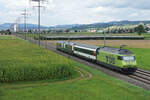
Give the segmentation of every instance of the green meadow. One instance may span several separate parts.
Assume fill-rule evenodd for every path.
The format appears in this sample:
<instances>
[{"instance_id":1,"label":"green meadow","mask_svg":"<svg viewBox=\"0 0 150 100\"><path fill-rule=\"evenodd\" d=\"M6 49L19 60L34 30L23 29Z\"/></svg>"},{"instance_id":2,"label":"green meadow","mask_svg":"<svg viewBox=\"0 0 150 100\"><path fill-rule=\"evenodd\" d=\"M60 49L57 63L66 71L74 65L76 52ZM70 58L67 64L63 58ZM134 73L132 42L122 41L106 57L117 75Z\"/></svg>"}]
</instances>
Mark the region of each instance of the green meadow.
<instances>
[{"instance_id":1,"label":"green meadow","mask_svg":"<svg viewBox=\"0 0 150 100\"><path fill-rule=\"evenodd\" d=\"M138 67L137 65L137 67L147 70L150 70L150 60L149 62L150 58L150 49L148 48L127 48L130 50L134 53L136 57Z\"/></svg>"},{"instance_id":2,"label":"green meadow","mask_svg":"<svg viewBox=\"0 0 150 100\"><path fill-rule=\"evenodd\" d=\"M34 81L29 82L13 83L1 84L0 87L0 91L1 95L0 96L1 100L48 100L95 100L149 100L150 96L150 92L122 81L114 78L103 73L97 70L81 64L75 62L78 68L84 69L92 74L92 77L88 79L82 79L68 82L58 83L46 81Z\"/></svg>"},{"instance_id":3,"label":"green meadow","mask_svg":"<svg viewBox=\"0 0 150 100\"><path fill-rule=\"evenodd\" d=\"M23 40L0 40L0 67L8 73L10 73L5 76L11 76L10 80L13 79L13 72L17 76L17 81L0 82L0 100L149 100L150 96L150 91L148 91L138 87L117 79L110 76L106 75L100 71L90 67L68 59L55 53L49 51ZM44 72L48 73L52 71L49 70L54 70L54 74L48 74L50 77L40 79L39 77L47 75ZM24 70L24 68L28 68L27 72L22 75L18 72ZM80 69L83 74L83 77L77 73L76 69ZM29 72L32 77L26 79L28 80L24 80L23 76L28 76ZM39 67L44 69L40 71L40 69L37 70ZM50 78L51 75L56 77ZM2 76L6 73L1 73ZM20 77L21 75L21 80L18 80ZM53 69L46 69L51 68Z\"/></svg>"}]
</instances>

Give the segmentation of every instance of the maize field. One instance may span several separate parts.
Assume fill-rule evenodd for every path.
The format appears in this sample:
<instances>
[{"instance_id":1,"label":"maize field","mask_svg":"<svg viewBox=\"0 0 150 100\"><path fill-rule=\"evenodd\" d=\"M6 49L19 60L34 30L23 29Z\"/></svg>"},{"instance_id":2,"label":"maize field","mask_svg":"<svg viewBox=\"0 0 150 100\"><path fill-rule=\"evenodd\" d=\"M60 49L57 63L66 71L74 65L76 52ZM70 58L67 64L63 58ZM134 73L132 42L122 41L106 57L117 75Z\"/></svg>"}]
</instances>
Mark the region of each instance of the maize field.
<instances>
[{"instance_id":1,"label":"maize field","mask_svg":"<svg viewBox=\"0 0 150 100\"><path fill-rule=\"evenodd\" d=\"M23 40L15 39L17 40L0 40L0 82L5 82L24 81L36 80L55 79L61 79L70 78L77 74L77 73L74 68L74 63L70 60L64 57L52 52Z\"/></svg>"}]
</instances>

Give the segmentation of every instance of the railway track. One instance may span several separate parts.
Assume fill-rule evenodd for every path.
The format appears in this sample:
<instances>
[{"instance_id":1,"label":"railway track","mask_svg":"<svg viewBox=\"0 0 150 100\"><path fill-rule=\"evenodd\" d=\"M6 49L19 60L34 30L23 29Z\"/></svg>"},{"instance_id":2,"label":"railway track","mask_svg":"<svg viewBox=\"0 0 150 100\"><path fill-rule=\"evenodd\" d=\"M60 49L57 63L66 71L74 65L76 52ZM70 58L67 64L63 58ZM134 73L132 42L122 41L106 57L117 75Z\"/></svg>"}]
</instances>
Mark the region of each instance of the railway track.
<instances>
[{"instance_id":1,"label":"railway track","mask_svg":"<svg viewBox=\"0 0 150 100\"><path fill-rule=\"evenodd\" d=\"M136 72L140 73L144 73L150 75L150 71L147 71L142 69L138 69Z\"/></svg>"},{"instance_id":2,"label":"railway track","mask_svg":"<svg viewBox=\"0 0 150 100\"><path fill-rule=\"evenodd\" d=\"M72 56L62 52L56 50L56 46L54 44L50 43L41 42L41 46L48 49L67 57L79 62L92 67L102 71L103 72L108 75L116 77L122 80L126 81L130 83L141 87L145 89L150 90L150 72L148 71L146 71L142 69L138 69L134 74L130 75L126 75L116 72L104 67L90 62L83 59L81 59L77 57ZM28 41L34 44L38 44L38 41L30 38L28 38ZM23 39L25 38L21 37L19 37Z\"/></svg>"},{"instance_id":3,"label":"railway track","mask_svg":"<svg viewBox=\"0 0 150 100\"><path fill-rule=\"evenodd\" d=\"M128 76L130 77L137 80L147 84L150 85L150 72L148 71L146 71L142 69L138 69L134 74Z\"/></svg>"}]
</instances>

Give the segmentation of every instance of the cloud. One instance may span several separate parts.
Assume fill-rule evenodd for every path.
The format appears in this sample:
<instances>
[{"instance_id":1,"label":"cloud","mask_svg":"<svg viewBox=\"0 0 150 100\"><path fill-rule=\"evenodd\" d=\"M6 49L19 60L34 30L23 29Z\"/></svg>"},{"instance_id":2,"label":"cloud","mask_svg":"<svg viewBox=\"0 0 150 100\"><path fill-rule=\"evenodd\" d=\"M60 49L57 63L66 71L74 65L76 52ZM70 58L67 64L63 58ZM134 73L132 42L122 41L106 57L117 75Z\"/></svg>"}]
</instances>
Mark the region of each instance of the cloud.
<instances>
[{"instance_id":1,"label":"cloud","mask_svg":"<svg viewBox=\"0 0 150 100\"><path fill-rule=\"evenodd\" d=\"M150 2L149 2L146 0L99 0L101 1L97 0L96 1L98 2L93 2L93 3L88 5L87 7L91 8L95 7L104 6L102 7L107 7L122 8L128 8L126 7L130 8L128 7L132 8L137 9L142 9L149 10L150 8L149 4L150 6Z\"/></svg>"},{"instance_id":2,"label":"cloud","mask_svg":"<svg viewBox=\"0 0 150 100\"><path fill-rule=\"evenodd\" d=\"M80 0L49 0L49 4L41 4L47 7L46 8L42 8L41 11L41 23L45 25L49 25L68 24L86 24L98 22L105 22L117 20L149 20L150 12L150 3L146 0L120 0L88 0L84 1ZM2 15L0 18L0 23L9 22L14 22L17 18L21 16L22 11L23 11L26 7L31 15L32 16L29 16L28 22L31 23L37 23L37 8L32 9L34 8L32 7L36 5L36 3L32 3L27 0L1 0L0 3L0 10L1 8L0 14Z\"/></svg>"}]
</instances>

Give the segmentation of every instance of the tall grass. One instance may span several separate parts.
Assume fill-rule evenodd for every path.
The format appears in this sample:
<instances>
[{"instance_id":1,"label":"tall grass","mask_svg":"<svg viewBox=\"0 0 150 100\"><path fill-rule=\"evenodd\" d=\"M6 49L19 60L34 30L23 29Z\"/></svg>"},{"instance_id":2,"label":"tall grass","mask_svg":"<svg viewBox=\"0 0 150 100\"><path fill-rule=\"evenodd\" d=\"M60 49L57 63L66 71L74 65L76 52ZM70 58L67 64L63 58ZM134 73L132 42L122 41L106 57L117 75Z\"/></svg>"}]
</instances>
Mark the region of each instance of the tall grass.
<instances>
[{"instance_id":1,"label":"tall grass","mask_svg":"<svg viewBox=\"0 0 150 100\"><path fill-rule=\"evenodd\" d=\"M49 51L27 42L22 40L0 40L0 82L6 82L21 81L34 80L53 79L61 79L71 77L76 74L76 72L73 67L74 65L72 61L64 57L60 56L55 53Z\"/></svg>"}]
</instances>

